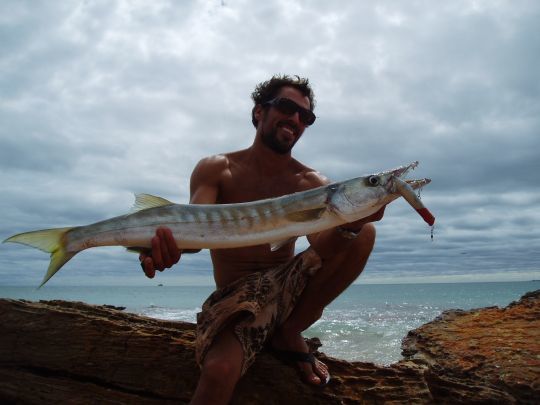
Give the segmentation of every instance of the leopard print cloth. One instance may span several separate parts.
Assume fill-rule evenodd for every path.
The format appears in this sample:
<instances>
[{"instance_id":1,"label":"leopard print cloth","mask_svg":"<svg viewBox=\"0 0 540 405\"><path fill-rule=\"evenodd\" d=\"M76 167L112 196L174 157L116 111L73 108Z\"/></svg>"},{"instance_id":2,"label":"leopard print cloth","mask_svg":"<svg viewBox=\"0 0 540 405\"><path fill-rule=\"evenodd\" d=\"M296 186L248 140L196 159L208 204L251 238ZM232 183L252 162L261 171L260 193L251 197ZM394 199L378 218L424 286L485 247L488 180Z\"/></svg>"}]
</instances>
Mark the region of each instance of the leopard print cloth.
<instances>
[{"instance_id":1,"label":"leopard print cloth","mask_svg":"<svg viewBox=\"0 0 540 405\"><path fill-rule=\"evenodd\" d=\"M234 331L243 349L244 355L242 367L242 376L254 361L257 354L262 350L267 339L273 332L277 325L282 324L289 316L308 281L321 268L321 259L311 248L294 257L289 262L266 271L252 273L211 294L202 307L202 312L197 314L197 329L196 352L197 362L201 365L216 335L234 318Z\"/></svg>"}]
</instances>

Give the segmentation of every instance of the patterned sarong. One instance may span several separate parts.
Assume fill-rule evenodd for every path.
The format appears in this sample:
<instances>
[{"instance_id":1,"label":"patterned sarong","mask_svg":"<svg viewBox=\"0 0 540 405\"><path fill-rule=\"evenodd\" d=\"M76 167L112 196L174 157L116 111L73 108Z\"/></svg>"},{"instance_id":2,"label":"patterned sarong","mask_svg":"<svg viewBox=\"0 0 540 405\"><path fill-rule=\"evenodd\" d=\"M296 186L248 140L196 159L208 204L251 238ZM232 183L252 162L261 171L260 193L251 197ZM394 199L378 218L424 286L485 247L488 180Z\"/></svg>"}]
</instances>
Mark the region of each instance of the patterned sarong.
<instances>
[{"instance_id":1,"label":"patterned sarong","mask_svg":"<svg viewBox=\"0 0 540 405\"><path fill-rule=\"evenodd\" d=\"M202 312L197 314L197 326L196 357L199 364L203 361L216 335L233 319L235 324L234 331L243 349L244 355L242 367L242 376L254 361L256 356L263 348L266 341L273 333L276 327L286 320L294 308L308 281L321 268L321 259L311 248L297 255L287 263L268 270L250 274L211 294L202 307Z\"/></svg>"}]
</instances>

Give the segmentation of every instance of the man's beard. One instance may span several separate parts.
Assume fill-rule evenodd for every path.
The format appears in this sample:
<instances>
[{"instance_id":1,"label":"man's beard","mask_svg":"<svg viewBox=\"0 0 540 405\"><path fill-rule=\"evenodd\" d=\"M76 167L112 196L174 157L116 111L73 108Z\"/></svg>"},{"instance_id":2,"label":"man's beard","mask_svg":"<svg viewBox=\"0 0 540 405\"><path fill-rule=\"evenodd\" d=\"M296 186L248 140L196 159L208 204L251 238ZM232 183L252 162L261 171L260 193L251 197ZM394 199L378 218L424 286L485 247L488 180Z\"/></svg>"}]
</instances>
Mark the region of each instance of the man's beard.
<instances>
[{"instance_id":1,"label":"man's beard","mask_svg":"<svg viewBox=\"0 0 540 405\"><path fill-rule=\"evenodd\" d=\"M262 133L262 143L276 153L284 155L290 153L293 147L296 143L298 139L297 137L292 143L281 142L278 138L277 133L280 123L278 123L277 127L271 129L270 131Z\"/></svg>"},{"instance_id":2,"label":"man's beard","mask_svg":"<svg viewBox=\"0 0 540 405\"><path fill-rule=\"evenodd\" d=\"M276 130L273 130L269 132L264 132L262 135L262 140L264 145L265 145L273 151L279 154L288 154L291 150L295 142L291 144L282 143L278 140Z\"/></svg>"}]
</instances>

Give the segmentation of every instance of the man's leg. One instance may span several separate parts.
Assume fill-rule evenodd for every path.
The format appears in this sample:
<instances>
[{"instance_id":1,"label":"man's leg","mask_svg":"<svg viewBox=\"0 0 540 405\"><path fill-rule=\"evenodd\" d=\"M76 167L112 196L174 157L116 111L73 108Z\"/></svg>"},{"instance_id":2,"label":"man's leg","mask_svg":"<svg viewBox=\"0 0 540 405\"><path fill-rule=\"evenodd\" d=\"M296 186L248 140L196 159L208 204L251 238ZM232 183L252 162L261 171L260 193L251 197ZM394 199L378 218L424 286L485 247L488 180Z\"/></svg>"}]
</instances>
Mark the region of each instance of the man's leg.
<instances>
[{"instance_id":1,"label":"man's leg","mask_svg":"<svg viewBox=\"0 0 540 405\"><path fill-rule=\"evenodd\" d=\"M230 326L217 335L213 343L203 361L199 382L191 402L192 405L203 404L213 405L222 404L228 404L232 396L235 387L241 375L241 370L244 354L241 345Z\"/></svg>"},{"instance_id":2,"label":"man's leg","mask_svg":"<svg viewBox=\"0 0 540 405\"><path fill-rule=\"evenodd\" d=\"M300 333L306 329L318 320L322 315L324 308L328 305L348 287L362 272L372 251L375 240L375 227L371 224L366 224L356 239L343 251L329 259L323 260L321 269L309 281L297 304L289 317L278 330L272 342L273 347L277 349L308 352L308 347ZM305 363L298 363L310 383L317 385L327 375L328 371L322 363L318 362L314 367Z\"/></svg>"}]
</instances>

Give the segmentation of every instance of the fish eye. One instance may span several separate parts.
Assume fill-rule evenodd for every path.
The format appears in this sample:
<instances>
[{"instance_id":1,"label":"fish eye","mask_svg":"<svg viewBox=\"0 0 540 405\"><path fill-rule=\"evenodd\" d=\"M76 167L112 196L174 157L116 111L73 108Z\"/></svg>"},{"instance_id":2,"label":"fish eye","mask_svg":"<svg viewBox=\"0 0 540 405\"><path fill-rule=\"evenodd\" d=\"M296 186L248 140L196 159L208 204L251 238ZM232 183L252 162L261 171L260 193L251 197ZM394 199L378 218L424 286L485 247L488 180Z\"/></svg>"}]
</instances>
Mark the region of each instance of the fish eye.
<instances>
[{"instance_id":1,"label":"fish eye","mask_svg":"<svg viewBox=\"0 0 540 405\"><path fill-rule=\"evenodd\" d=\"M367 179L368 184L372 186L376 186L380 184L380 180L378 176L369 176Z\"/></svg>"}]
</instances>

